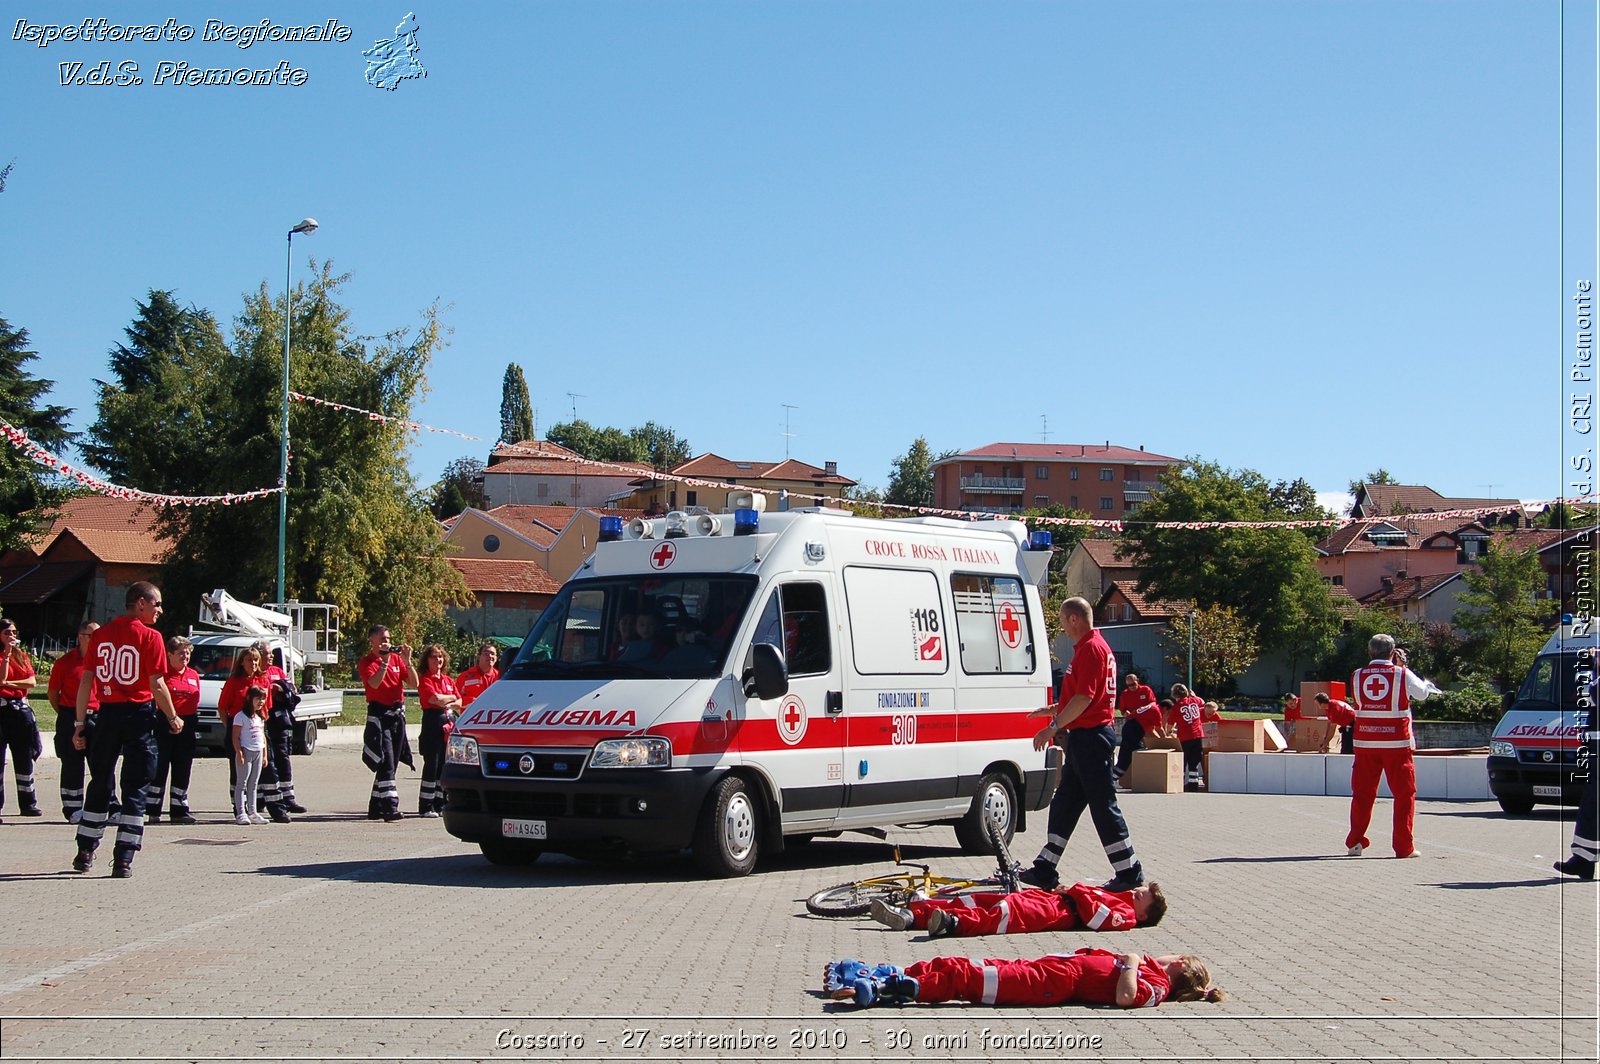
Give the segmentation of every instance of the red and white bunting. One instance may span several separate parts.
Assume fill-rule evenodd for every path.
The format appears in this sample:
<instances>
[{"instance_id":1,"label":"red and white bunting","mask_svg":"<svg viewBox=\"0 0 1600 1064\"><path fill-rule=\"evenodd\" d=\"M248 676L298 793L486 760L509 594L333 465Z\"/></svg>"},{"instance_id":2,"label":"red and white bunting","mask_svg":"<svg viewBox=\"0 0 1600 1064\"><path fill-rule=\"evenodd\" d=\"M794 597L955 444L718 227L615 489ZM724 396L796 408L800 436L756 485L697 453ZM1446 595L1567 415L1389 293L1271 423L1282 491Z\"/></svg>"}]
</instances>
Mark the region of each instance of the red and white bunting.
<instances>
[{"instance_id":1,"label":"red and white bunting","mask_svg":"<svg viewBox=\"0 0 1600 1064\"><path fill-rule=\"evenodd\" d=\"M110 483L72 465L33 441L25 433L0 419L0 434L27 458L96 493L126 500L147 502L159 506L230 505L278 494L283 488L275 487L247 492L205 496L182 496L149 492Z\"/></svg>"},{"instance_id":2,"label":"red and white bunting","mask_svg":"<svg viewBox=\"0 0 1600 1064\"><path fill-rule=\"evenodd\" d=\"M378 422L397 422L412 431L423 431L454 436L465 440L480 441L481 437L467 434L450 429L441 428L360 408L322 399L296 392L290 392L290 397L296 401L309 403L316 406L364 415L368 420Z\"/></svg>"}]
</instances>

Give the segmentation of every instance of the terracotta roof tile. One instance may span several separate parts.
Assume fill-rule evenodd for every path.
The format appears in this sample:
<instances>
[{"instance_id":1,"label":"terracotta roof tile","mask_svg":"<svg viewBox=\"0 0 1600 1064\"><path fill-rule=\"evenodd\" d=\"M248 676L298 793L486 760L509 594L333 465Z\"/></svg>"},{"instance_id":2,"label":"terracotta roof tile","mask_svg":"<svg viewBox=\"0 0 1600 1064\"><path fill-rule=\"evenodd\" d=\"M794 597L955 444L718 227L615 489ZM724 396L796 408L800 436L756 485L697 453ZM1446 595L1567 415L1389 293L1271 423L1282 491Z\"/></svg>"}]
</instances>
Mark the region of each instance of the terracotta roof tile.
<instances>
[{"instance_id":1,"label":"terracotta roof tile","mask_svg":"<svg viewBox=\"0 0 1600 1064\"><path fill-rule=\"evenodd\" d=\"M1371 523L1353 523L1345 525L1336 532L1316 545L1318 549L1329 555L1386 551L1415 550L1441 535L1456 537L1462 532L1471 531L1487 534L1487 530L1478 522L1459 518L1434 518L1416 514L1407 514L1386 519L1388 523L1406 534L1405 543L1386 546L1373 542L1368 533L1381 525Z\"/></svg>"},{"instance_id":2,"label":"terracotta roof tile","mask_svg":"<svg viewBox=\"0 0 1600 1064\"><path fill-rule=\"evenodd\" d=\"M73 526L65 530L61 535L69 535L76 539L102 563L155 566L164 563L171 549L170 543L148 530L106 529Z\"/></svg>"},{"instance_id":3,"label":"terracotta roof tile","mask_svg":"<svg viewBox=\"0 0 1600 1064\"><path fill-rule=\"evenodd\" d=\"M145 503L98 495L85 495L69 499L58 508L52 521L34 540L29 547L41 555L58 534L66 528L119 530L152 534L157 512L155 508Z\"/></svg>"},{"instance_id":4,"label":"terracotta roof tile","mask_svg":"<svg viewBox=\"0 0 1600 1064\"><path fill-rule=\"evenodd\" d=\"M1371 484L1364 485L1367 501L1365 516L1394 514L1398 510L1414 512L1467 509L1495 506L1515 506L1520 513L1521 502L1513 499L1445 497L1430 487L1423 485L1396 485Z\"/></svg>"},{"instance_id":5,"label":"terracotta roof tile","mask_svg":"<svg viewBox=\"0 0 1600 1064\"><path fill-rule=\"evenodd\" d=\"M1192 606L1190 602L1178 600L1165 600L1146 595L1137 591L1137 580L1113 580L1096 604L1097 610L1113 592L1120 592L1129 602L1140 617L1151 619L1166 619L1188 613Z\"/></svg>"},{"instance_id":6,"label":"terracotta roof tile","mask_svg":"<svg viewBox=\"0 0 1600 1064\"><path fill-rule=\"evenodd\" d=\"M1136 563L1119 553L1125 546L1121 541L1109 540L1085 539L1078 543L1099 568L1137 568Z\"/></svg>"},{"instance_id":7,"label":"terracotta roof tile","mask_svg":"<svg viewBox=\"0 0 1600 1064\"><path fill-rule=\"evenodd\" d=\"M1460 576L1460 571L1451 573L1414 577L1394 581L1392 587L1386 587L1362 596L1359 600L1360 604L1368 607L1388 605L1396 605L1425 597L1436 589Z\"/></svg>"},{"instance_id":8,"label":"terracotta roof tile","mask_svg":"<svg viewBox=\"0 0 1600 1064\"><path fill-rule=\"evenodd\" d=\"M674 475L715 480L734 480L741 484L762 480L814 481L847 486L856 484L853 480L794 459L786 459L780 462L731 460L709 452L691 459L668 471Z\"/></svg>"},{"instance_id":9,"label":"terracotta roof tile","mask_svg":"<svg viewBox=\"0 0 1600 1064\"><path fill-rule=\"evenodd\" d=\"M469 590L478 593L495 593L554 594L560 590L561 583L533 562L491 559L477 559L452 557L447 560L462 576Z\"/></svg>"},{"instance_id":10,"label":"terracotta roof tile","mask_svg":"<svg viewBox=\"0 0 1600 1064\"><path fill-rule=\"evenodd\" d=\"M1026 461L1071 461L1119 463L1178 464L1182 459L1120 446L1040 443L994 443L954 455L935 464L978 459L1016 459Z\"/></svg>"}]
</instances>

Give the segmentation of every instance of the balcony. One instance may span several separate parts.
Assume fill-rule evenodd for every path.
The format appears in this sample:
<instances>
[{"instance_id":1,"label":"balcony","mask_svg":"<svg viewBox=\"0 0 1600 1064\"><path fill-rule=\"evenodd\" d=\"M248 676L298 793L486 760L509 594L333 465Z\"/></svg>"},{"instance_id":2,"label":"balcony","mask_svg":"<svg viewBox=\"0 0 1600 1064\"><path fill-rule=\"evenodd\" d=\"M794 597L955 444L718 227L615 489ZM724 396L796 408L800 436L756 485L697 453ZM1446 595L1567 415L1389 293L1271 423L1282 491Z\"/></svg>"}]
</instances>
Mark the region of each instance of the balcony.
<instances>
[{"instance_id":1,"label":"balcony","mask_svg":"<svg viewBox=\"0 0 1600 1064\"><path fill-rule=\"evenodd\" d=\"M1125 503L1137 503L1150 501L1154 492L1158 490L1159 486L1158 482L1124 480L1123 494Z\"/></svg>"},{"instance_id":2,"label":"balcony","mask_svg":"<svg viewBox=\"0 0 1600 1064\"><path fill-rule=\"evenodd\" d=\"M1025 490L1025 480L1021 478L993 477L974 475L960 477L960 487L963 492L987 494L1023 494Z\"/></svg>"}]
</instances>

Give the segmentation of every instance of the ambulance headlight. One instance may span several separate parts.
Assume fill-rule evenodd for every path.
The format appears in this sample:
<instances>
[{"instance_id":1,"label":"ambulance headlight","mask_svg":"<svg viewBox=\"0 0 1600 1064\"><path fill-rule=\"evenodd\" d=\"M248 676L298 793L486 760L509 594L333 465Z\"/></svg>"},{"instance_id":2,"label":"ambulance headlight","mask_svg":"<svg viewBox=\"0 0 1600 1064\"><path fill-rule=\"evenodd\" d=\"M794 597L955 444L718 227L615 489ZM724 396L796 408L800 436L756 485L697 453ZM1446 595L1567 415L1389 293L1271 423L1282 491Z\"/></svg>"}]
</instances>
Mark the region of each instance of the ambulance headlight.
<instances>
[{"instance_id":1,"label":"ambulance headlight","mask_svg":"<svg viewBox=\"0 0 1600 1064\"><path fill-rule=\"evenodd\" d=\"M1516 751L1513 744L1507 741L1499 740L1492 740L1490 744L1490 756L1516 759Z\"/></svg>"},{"instance_id":2,"label":"ambulance headlight","mask_svg":"<svg viewBox=\"0 0 1600 1064\"><path fill-rule=\"evenodd\" d=\"M478 741L474 737L452 733L449 740L447 751L447 763L456 764L478 765L480 761Z\"/></svg>"},{"instance_id":3,"label":"ambulance headlight","mask_svg":"<svg viewBox=\"0 0 1600 1064\"><path fill-rule=\"evenodd\" d=\"M618 768L671 767L671 745L667 739L654 737L641 737L605 740L595 745L589 764L590 768Z\"/></svg>"}]
</instances>

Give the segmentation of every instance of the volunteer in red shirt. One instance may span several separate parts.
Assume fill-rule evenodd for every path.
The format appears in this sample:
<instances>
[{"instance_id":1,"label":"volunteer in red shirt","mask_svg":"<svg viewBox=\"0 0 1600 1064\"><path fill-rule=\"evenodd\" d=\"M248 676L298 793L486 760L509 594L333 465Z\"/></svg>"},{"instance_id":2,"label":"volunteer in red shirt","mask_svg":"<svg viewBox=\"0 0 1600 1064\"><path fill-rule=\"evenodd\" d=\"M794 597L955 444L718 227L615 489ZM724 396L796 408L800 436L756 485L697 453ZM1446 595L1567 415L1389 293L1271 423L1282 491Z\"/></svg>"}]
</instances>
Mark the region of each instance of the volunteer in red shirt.
<instances>
[{"instance_id":1,"label":"volunteer in red shirt","mask_svg":"<svg viewBox=\"0 0 1600 1064\"><path fill-rule=\"evenodd\" d=\"M29 656L21 645L15 623L9 619L0 618L0 810L4 804L4 772L7 749L11 753L18 803L22 816L41 817L34 786L34 762L42 753L42 743L33 712L27 700L28 693L37 682L36 672Z\"/></svg>"},{"instance_id":2,"label":"volunteer in red shirt","mask_svg":"<svg viewBox=\"0 0 1600 1064\"><path fill-rule=\"evenodd\" d=\"M90 637L100 626L94 621L86 621L79 628L75 646L57 660L51 669L47 689L47 696L57 715L54 745L59 761L59 783L63 817L70 823L78 823L83 806L86 763L86 754L74 747L73 740L76 717L76 695L86 662L85 653ZM86 723L91 734L98 702L92 693Z\"/></svg>"},{"instance_id":3,"label":"volunteer in red shirt","mask_svg":"<svg viewBox=\"0 0 1600 1064\"><path fill-rule=\"evenodd\" d=\"M423 759L419 797L419 815L428 818L438 818L444 809L446 796L441 780L448 738L457 712L464 705L456 684L449 673L449 657L442 644L432 644L425 648L422 658L422 672L418 681L419 700L423 709L418 747Z\"/></svg>"},{"instance_id":4,"label":"volunteer in red shirt","mask_svg":"<svg viewBox=\"0 0 1600 1064\"><path fill-rule=\"evenodd\" d=\"M1111 892L1086 884L1079 883L1049 891L1032 888L1010 893L974 893L923 900L910 900L904 908L891 906L876 898L871 905L871 918L895 930L927 930L931 937L972 937L996 934L1015 934L1062 930L1117 931L1158 924L1168 908L1159 884L1153 883L1125 892Z\"/></svg>"},{"instance_id":5,"label":"volunteer in red shirt","mask_svg":"<svg viewBox=\"0 0 1600 1064\"><path fill-rule=\"evenodd\" d=\"M911 964L902 971L892 964L870 967L852 959L825 965L824 991L830 998L850 1000L863 1008L878 1003L932 1003L959 1000L991 1006L1113 1005L1124 1008L1153 1007L1168 1001L1226 1001L1226 993L1210 985L1210 974L1204 963L1192 955L1145 956L1137 953L1119 954L1100 949L1082 948L1070 955L1054 955L1032 960L1009 960L942 957Z\"/></svg>"},{"instance_id":6,"label":"volunteer in red shirt","mask_svg":"<svg viewBox=\"0 0 1600 1064\"><path fill-rule=\"evenodd\" d=\"M1074 645L1073 656L1061 685L1059 704L1034 711L1030 716L1046 715L1052 719L1034 738L1034 748L1042 752L1063 731L1065 735L1065 760L1060 783L1051 801L1044 847L1020 877L1027 884L1050 890L1059 883L1058 861L1082 813L1087 807L1115 876L1103 888L1112 891L1126 891L1144 884L1143 871L1116 800L1111 757L1116 744L1112 710L1116 687L1116 662L1107 644L1094 627L1091 607L1085 598L1073 597L1061 604L1061 626Z\"/></svg>"},{"instance_id":7,"label":"volunteer in red shirt","mask_svg":"<svg viewBox=\"0 0 1600 1064\"><path fill-rule=\"evenodd\" d=\"M1354 758L1351 781L1350 830L1345 842L1349 856L1359 856L1372 842L1365 836L1381 780L1386 778L1393 797L1393 848L1397 858L1420 857L1414 841L1416 787L1410 702L1423 700L1438 692L1438 688L1406 668L1406 651L1396 648L1393 636L1379 633L1369 640L1370 663L1354 671L1349 688L1355 701L1354 707L1332 700L1327 703L1330 719L1353 726Z\"/></svg>"},{"instance_id":8,"label":"volunteer in red shirt","mask_svg":"<svg viewBox=\"0 0 1600 1064\"><path fill-rule=\"evenodd\" d=\"M490 686L501 676L497 667L498 649L494 644L485 643L478 650L477 661L475 665L467 669L458 676L456 682L463 708L469 706Z\"/></svg>"},{"instance_id":9,"label":"volunteer in red shirt","mask_svg":"<svg viewBox=\"0 0 1600 1064\"><path fill-rule=\"evenodd\" d=\"M1117 698L1117 707L1124 719L1113 778L1118 781L1126 774L1136 751L1143 748L1145 735L1158 733L1163 723L1162 713L1151 688L1141 683L1137 674L1129 672L1124 679L1124 688Z\"/></svg>"},{"instance_id":10,"label":"volunteer in red shirt","mask_svg":"<svg viewBox=\"0 0 1600 1064\"><path fill-rule=\"evenodd\" d=\"M365 689L368 701L368 714L363 737L363 762L374 772L375 778L369 802L368 818L393 822L405 818L400 810L396 776L399 763L415 768L407 734L404 704L406 686L416 686L419 678L411 659L412 651L409 645L392 646L387 626L375 625L368 632L370 651L358 663L357 670Z\"/></svg>"},{"instance_id":11,"label":"volunteer in red shirt","mask_svg":"<svg viewBox=\"0 0 1600 1064\"><path fill-rule=\"evenodd\" d=\"M1168 718L1169 722L1174 728L1184 755L1185 791L1200 791L1203 785L1202 776L1205 703L1191 692L1186 685L1179 683L1172 686L1170 693L1174 704Z\"/></svg>"},{"instance_id":12,"label":"volunteer in red shirt","mask_svg":"<svg viewBox=\"0 0 1600 1064\"><path fill-rule=\"evenodd\" d=\"M166 685L167 660L164 642L153 626L163 611L161 592L152 584L142 580L129 586L125 600L126 612L92 634L86 653L90 665L84 670L77 695L74 746L81 750L88 746L84 733L91 695L98 698L97 723L89 758L89 785L77 833L78 852L72 863L73 871L88 872L105 830L117 761L123 759L119 791L124 797L113 854L113 878L130 878L134 856L142 847L144 812L140 798L154 771L157 756L156 729L163 726L175 734L183 729Z\"/></svg>"},{"instance_id":13,"label":"volunteer in red shirt","mask_svg":"<svg viewBox=\"0 0 1600 1064\"><path fill-rule=\"evenodd\" d=\"M188 665L194 651L191 642L182 636L173 636L166 641L168 668L165 679L175 710L184 727L177 733L157 731L158 755L155 777L147 789L145 803L147 820L151 823L159 823L163 794L166 788L169 770L171 774L170 821L176 824L195 824L196 820L189 811L188 792L195 750L196 728L200 692L198 672Z\"/></svg>"}]
</instances>

